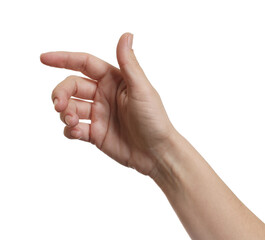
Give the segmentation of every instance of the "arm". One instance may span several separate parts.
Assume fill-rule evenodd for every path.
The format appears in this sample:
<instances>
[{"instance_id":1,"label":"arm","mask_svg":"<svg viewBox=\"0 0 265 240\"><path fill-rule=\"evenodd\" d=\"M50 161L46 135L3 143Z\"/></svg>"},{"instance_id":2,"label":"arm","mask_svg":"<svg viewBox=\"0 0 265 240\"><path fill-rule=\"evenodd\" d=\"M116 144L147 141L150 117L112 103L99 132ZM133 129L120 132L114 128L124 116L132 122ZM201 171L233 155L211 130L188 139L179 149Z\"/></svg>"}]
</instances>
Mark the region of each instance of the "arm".
<instances>
[{"instance_id":1,"label":"arm","mask_svg":"<svg viewBox=\"0 0 265 240\"><path fill-rule=\"evenodd\" d=\"M187 140L182 137L179 133L175 132L170 139L168 144L169 148L157 155L158 168L152 173L152 177L165 194L181 221L186 230L192 239L201 239L205 240L210 239L231 239L235 240L254 239L265 239L265 224L257 218L232 192L217 175L202 157L190 144Z\"/></svg>"},{"instance_id":2,"label":"arm","mask_svg":"<svg viewBox=\"0 0 265 240\"><path fill-rule=\"evenodd\" d=\"M90 142L102 151L122 165L136 169L140 173L150 176L163 191L192 239L231 239L235 240L252 239L265 239L265 228L263 223L240 202L193 147L175 130L168 117L158 94L146 77L137 60L132 49L132 34L124 34L120 39L117 48L117 59L120 67L119 69L89 54L84 53L52 52L41 55L41 61L46 65L80 71L88 77L70 76L56 86L52 94L52 98L56 111L60 112L61 119L66 125L64 133L66 137ZM90 124L81 123L78 119L87 119L92 120Z\"/></svg>"}]
</instances>

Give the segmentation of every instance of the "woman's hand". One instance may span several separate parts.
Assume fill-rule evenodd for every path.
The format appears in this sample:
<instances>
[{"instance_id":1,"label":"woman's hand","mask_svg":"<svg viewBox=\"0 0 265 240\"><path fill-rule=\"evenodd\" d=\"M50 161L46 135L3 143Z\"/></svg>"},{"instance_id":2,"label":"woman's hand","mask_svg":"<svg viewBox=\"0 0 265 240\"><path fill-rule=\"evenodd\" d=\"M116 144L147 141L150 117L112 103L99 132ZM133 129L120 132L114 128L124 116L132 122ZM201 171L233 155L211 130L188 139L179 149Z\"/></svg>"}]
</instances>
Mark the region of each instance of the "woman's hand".
<instances>
[{"instance_id":1,"label":"woman's hand","mask_svg":"<svg viewBox=\"0 0 265 240\"><path fill-rule=\"evenodd\" d=\"M192 239L265 239L265 232L264 223L245 207L187 140L177 133L168 118L158 94L151 85L137 61L131 48L132 42L132 35L127 33L122 36L117 46L117 57L120 70L91 55L83 53L72 53L62 52L46 53L41 56L41 61L47 65L80 71L90 78L71 76L62 82L54 89L52 97L56 110L61 113L61 118L67 125L65 129L65 135L70 138L75 138L91 142L108 155L123 165L131 167L151 177L163 191ZM79 119L90 119L92 124L79 123ZM80 98L81 100L71 99L72 96ZM93 100L88 102L83 100Z\"/></svg>"},{"instance_id":2,"label":"woman's hand","mask_svg":"<svg viewBox=\"0 0 265 240\"><path fill-rule=\"evenodd\" d=\"M89 54L83 53L59 52L50 52L41 55L41 62L50 66L75 70L84 73L88 78L76 76L69 76L54 89L52 96L56 111L60 112L61 119L66 125L64 133L66 137L73 139L78 139L90 142L95 145L106 154L120 163L126 166L131 167L146 175L150 175L156 171L156 155L165 150L168 144L168 139L176 132L173 127L168 118L160 98L156 91L151 85L137 61L132 48L133 35L129 33L124 33L120 39L117 48L117 58L120 68L119 69ZM87 119L91 120L91 124L83 123L79 122L79 119Z\"/></svg>"}]
</instances>

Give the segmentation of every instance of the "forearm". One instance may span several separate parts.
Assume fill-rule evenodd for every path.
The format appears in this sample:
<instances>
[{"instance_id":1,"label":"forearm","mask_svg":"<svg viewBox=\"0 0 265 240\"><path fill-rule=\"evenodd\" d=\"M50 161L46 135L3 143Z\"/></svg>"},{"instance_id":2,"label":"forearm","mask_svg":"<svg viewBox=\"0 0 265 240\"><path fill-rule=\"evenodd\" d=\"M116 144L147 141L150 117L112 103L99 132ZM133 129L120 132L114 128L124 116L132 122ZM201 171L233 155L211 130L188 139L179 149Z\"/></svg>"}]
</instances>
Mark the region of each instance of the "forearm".
<instances>
[{"instance_id":1,"label":"forearm","mask_svg":"<svg viewBox=\"0 0 265 240\"><path fill-rule=\"evenodd\" d=\"M151 176L165 194L192 239L201 239L205 240L210 239L238 239L242 240L247 239L265 239L265 225L250 211L244 205L232 192L217 175L213 170L195 149L180 135L176 133L171 138L167 149L164 149L163 153L157 155L157 171Z\"/></svg>"}]
</instances>

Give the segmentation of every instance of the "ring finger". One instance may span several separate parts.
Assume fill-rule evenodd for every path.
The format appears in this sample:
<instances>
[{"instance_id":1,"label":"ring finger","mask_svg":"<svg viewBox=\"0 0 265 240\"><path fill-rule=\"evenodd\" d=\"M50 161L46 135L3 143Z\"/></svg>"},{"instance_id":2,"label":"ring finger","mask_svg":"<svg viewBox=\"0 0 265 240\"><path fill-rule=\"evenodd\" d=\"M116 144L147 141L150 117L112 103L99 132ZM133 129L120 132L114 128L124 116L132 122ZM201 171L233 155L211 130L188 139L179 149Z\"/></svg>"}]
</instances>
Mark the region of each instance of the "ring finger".
<instances>
[{"instance_id":1,"label":"ring finger","mask_svg":"<svg viewBox=\"0 0 265 240\"><path fill-rule=\"evenodd\" d=\"M61 119L66 125L70 126L74 126L78 124L79 123L79 119L84 119L91 120L91 111L92 105L93 103L71 98L68 102L68 105L65 110L60 113L60 117Z\"/></svg>"}]
</instances>

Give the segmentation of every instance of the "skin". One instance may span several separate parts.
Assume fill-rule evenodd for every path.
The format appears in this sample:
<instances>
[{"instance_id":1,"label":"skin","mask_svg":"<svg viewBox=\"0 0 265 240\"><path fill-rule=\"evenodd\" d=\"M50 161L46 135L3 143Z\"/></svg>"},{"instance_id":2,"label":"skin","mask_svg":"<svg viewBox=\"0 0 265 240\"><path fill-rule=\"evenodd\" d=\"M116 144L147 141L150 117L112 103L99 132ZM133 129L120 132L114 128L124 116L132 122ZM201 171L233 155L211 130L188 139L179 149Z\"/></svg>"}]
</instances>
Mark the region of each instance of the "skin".
<instances>
[{"instance_id":1,"label":"skin","mask_svg":"<svg viewBox=\"0 0 265 240\"><path fill-rule=\"evenodd\" d=\"M119 69L96 57L86 53L66 52L52 52L41 54L41 62L49 66L74 70L81 72L88 77L70 76L54 88L52 98L56 112L60 112L61 119L66 125L64 133L66 137L90 142L102 151L122 165L136 169L140 173L150 176L164 192L183 225L192 239L265 239L265 226L230 190L202 157L183 136L179 134L170 122L159 95L145 75L136 58L132 49L133 34L125 33L121 37L117 46L117 57ZM90 124L78 122L80 118L91 120Z\"/></svg>"}]
</instances>

